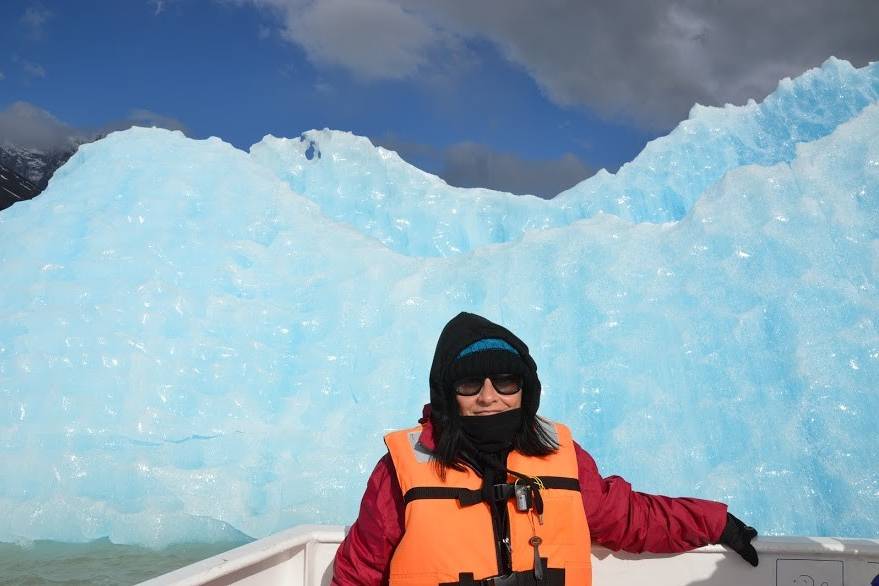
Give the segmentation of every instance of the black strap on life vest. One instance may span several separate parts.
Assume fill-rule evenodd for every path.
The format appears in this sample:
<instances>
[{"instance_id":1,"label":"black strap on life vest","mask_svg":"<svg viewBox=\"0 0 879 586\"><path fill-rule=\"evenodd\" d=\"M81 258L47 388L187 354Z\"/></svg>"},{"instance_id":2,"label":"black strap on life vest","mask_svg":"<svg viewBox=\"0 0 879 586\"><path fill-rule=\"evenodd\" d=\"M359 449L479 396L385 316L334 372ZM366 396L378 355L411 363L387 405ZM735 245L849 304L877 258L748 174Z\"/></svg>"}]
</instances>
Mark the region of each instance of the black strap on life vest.
<instances>
[{"instance_id":1,"label":"black strap on life vest","mask_svg":"<svg viewBox=\"0 0 879 586\"><path fill-rule=\"evenodd\" d=\"M445 487L415 487L407 491L404 497L404 505L414 500L427 499L454 499L459 501L462 506L468 506L476 504L482 501L482 494L480 490L472 490L463 488Z\"/></svg>"},{"instance_id":2,"label":"black strap on life vest","mask_svg":"<svg viewBox=\"0 0 879 586\"><path fill-rule=\"evenodd\" d=\"M415 487L408 490L404 496L404 505L418 499L451 499L458 500L461 506L470 506L484 501L482 491L463 488L449 487L429 487ZM550 476L540 476L539 478L544 488L549 489L580 491L579 481L575 478ZM494 497L498 502L514 497L515 485L511 483L494 485Z\"/></svg>"},{"instance_id":3,"label":"black strap on life vest","mask_svg":"<svg viewBox=\"0 0 879 586\"><path fill-rule=\"evenodd\" d=\"M547 568L543 579L538 581L532 571L513 572L505 576L497 576L475 580L473 573L469 572L460 572L458 581L442 583L438 586L561 586L565 585L565 570L561 568ZM546 558L541 558L545 568L547 562Z\"/></svg>"}]
</instances>

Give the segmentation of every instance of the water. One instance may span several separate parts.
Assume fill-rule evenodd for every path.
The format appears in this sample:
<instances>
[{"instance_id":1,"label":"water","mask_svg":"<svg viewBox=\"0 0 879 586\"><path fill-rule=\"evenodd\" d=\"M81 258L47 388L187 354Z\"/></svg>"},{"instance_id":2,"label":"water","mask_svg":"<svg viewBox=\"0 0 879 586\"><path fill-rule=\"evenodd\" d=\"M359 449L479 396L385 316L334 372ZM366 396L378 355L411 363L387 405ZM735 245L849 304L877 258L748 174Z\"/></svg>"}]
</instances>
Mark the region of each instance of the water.
<instances>
[{"instance_id":1,"label":"water","mask_svg":"<svg viewBox=\"0 0 879 586\"><path fill-rule=\"evenodd\" d=\"M76 544L47 541L38 541L25 546L0 542L0 584L14 586L65 585L114 586L124 584L134 584L220 553L242 544L238 543L181 544L157 550L138 546L112 544L107 539L93 542Z\"/></svg>"}]
</instances>

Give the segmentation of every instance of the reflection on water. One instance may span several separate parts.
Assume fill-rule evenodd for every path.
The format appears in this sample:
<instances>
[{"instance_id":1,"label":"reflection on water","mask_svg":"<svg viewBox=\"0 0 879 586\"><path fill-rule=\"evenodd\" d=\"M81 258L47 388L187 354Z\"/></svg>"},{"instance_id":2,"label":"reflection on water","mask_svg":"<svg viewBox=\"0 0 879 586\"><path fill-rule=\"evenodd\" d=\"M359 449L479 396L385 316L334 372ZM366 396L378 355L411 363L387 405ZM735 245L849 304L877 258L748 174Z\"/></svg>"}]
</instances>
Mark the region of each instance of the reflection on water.
<instances>
[{"instance_id":1,"label":"reflection on water","mask_svg":"<svg viewBox=\"0 0 879 586\"><path fill-rule=\"evenodd\" d=\"M157 550L137 546L112 544L109 540L104 539L88 543L80 544L45 541L37 541L24 545L0 543L0 585L131 585L244 544L242 542L234 542L203 544L181 544Z\"/></svg>"}]
</instances>

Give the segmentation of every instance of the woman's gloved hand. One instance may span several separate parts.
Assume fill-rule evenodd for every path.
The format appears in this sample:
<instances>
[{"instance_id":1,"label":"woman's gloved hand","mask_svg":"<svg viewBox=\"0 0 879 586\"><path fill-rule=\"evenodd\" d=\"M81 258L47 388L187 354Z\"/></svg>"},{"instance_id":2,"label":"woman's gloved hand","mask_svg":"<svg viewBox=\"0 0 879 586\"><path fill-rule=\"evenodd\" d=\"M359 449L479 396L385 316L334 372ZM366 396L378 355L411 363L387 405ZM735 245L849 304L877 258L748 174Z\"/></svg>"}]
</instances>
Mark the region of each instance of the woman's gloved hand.
<instances>
[{"instance_id":1,"label":"woman's gloved hand","mask_svg":"<svg viewBox=\"0 0 879 586\"><path fill-rule=\"evenodd\" d=\"M727 522L718 542L719 543L728 547L739 554L743 558L755 568L758 564L758 557L755 549L750 542L757 535L757 531L752 527L745 525L740 519L729 513L727 515Z\"/></svg>"}]
</instances>

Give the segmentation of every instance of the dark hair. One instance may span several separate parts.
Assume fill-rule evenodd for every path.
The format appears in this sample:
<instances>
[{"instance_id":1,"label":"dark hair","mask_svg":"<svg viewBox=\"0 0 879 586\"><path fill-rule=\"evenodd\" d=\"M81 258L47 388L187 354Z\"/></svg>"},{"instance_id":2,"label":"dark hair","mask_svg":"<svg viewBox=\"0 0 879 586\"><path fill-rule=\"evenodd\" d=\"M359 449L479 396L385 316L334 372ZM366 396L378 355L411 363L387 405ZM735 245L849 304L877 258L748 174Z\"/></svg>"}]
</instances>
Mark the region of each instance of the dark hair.
<instances>
[{"instance_id":1,"label":"dark hair","mask_svg":"<svg viewBox=\"0 0 879 586\"><path fill-rule=\"evenodd\" d=\"M435 443L433 460L440 478L444 480L447 469L464 470L461 455L467 444L456 405L440 413L434 411L431 416ZM527 456L545 456L556 452L559 448L558 440L550 430L551 423L528 410L523 410L522 425L514 437L513 449Z\"/></svg>"}]
</instances>

